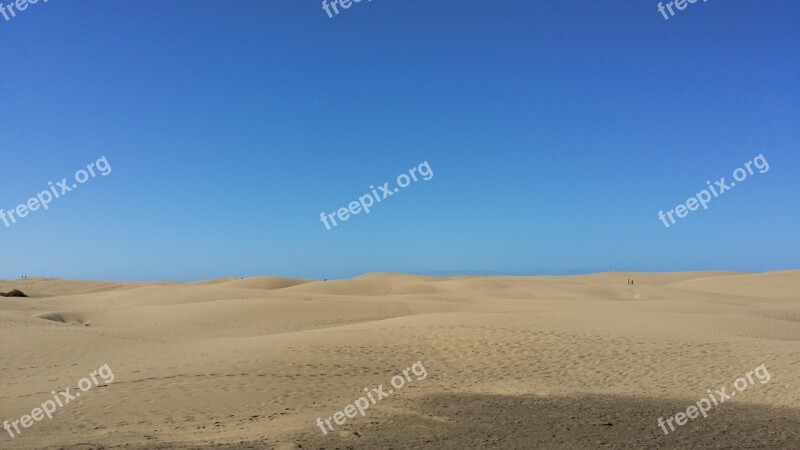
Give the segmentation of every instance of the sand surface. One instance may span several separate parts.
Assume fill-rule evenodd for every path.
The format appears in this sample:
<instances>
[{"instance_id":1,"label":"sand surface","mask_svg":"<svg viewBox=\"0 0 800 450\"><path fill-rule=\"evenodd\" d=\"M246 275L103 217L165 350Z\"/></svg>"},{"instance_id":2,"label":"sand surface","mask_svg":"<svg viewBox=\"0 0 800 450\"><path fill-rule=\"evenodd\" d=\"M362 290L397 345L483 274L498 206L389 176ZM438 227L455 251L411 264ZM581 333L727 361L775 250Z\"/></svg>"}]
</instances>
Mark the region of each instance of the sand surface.
<instances>
[{"instance_id":1,"label":"sand surface","mask_svg":"<svg viewBox=\"0 0 800 450\"><path fill-rule=\"evenodd\" d=\"M609 273L570 277L435 277L393 274L370 274L346 280L324 281L274 278L220 279L194 283L119 283L33 278L0 282L0 292L20 289L31 298L0 298L0 421L19 419L66 387L78 390L78 381L107 363L114 381L96 386L13 438L0 428L0 449L62 448L67 449L112 448L141 449L204 448L256 449L479 448L729 448L800 449L800 270L757 274L715 272L655 274ZM656 420L683 411L721 386L728 386L763 363L770 381L756 381L735 397L665 436ZM404 386L324 436L315 419L331 417L364 394L364 388L391 387L391 378L419 361L427 376L410 375Z\"/></svg>"}]
</instances>

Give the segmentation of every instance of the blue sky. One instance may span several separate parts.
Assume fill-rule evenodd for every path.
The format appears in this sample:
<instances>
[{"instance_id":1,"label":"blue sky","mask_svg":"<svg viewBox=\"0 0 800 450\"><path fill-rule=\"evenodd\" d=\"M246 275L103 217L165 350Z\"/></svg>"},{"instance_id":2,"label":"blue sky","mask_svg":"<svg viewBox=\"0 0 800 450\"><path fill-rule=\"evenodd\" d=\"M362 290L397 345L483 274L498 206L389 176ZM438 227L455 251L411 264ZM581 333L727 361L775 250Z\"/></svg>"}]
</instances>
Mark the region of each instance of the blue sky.
<instances>
[{"instance_id":1,"label":"blue sky","mask_svg":"<svg viewBox=\"0 0 800 450\"><path fill-rule=\"evenodd\" d=\"M423 273L560 274L594 271L770 270L799 268L800 140L800 2L711 1L694 3L666 22L653 1L588 2L584 1L363 1L329 19L317 0L120 2L50 0L32 5L7 22L0 17L0 162L0 207L9 210L104 155L113 169L7 228L0 224L0 277L40 276L127 280L191 280L216 277L266 275L337 278L379 271ZM329 231L320 223L319 213L334 211L426 160L435 174ZM672 208L763 152L771 170L751 177L666 230L656 213Z\"/></svg>"}]
</instances>

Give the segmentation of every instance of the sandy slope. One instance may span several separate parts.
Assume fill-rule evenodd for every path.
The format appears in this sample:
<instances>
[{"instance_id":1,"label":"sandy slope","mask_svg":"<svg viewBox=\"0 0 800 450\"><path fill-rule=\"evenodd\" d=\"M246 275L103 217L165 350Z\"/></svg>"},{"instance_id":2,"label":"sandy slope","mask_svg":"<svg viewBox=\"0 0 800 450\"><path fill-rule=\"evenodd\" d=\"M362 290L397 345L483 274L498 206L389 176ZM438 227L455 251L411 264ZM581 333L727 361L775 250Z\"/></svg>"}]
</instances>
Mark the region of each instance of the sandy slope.
<instances>
[{"instance_id":1,"label":"sandy slope","mask_svg":"<svg viewBox=\"0 0 800 450\"><path fill-rule=\"evenodd\" d=\"M613 273L571 277L435 277L374 273L347 280L318 281L274 278L222 279L196 283L133 284L32 278L0 282L0 291L21 289L32 298L0 298L0 421L18 419L69 385L75 391L78 380L107 362L116 378L106 386L94 388L13 439L0 428L0 449L31 448L342 448L800 448L800 270L760 274L714 273L631 274ZM771 377L768 383L757 382L730 401L665 436L656 423L707 397L706 391L727 385L764 363ZM324 436L314 420L329 417L380 384L389 389L391 377L419 360L427 372L346 423Z\"/></svg>"}]
</instances>

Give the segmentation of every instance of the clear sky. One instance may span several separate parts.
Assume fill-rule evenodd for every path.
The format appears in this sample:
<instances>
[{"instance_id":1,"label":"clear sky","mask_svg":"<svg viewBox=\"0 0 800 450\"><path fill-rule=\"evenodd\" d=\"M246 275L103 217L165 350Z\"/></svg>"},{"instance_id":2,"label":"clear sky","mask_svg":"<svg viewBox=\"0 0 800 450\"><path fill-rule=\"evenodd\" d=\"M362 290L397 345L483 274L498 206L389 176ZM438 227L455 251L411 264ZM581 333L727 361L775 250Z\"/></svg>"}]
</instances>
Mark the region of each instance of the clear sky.
<instances>
[{"instance_id":1,"label":"clear sky","mask_svg":"<svg viewBox=\"0 0 800 450\"><path fill-rule=\"evenodd\" d=\"M0 208L10 210L104 155L113 172L93 179L8 227L0 223L0 277L35 276L129 280L190 280L226 276L348 277L368 272L527 274L567 274L592 271L770 270L800 268L800 181L800 2L698 1L666 21L653 1L480 1L364 0L330 19L317 0L159 1L41 0L7 21L0 16ZM329 231L320 220L320 212L332 212L427 160L434 174ZM666 229L657 211L672 209L707 186L762 153L770 166Z\"/></svg>"}]
</instances>

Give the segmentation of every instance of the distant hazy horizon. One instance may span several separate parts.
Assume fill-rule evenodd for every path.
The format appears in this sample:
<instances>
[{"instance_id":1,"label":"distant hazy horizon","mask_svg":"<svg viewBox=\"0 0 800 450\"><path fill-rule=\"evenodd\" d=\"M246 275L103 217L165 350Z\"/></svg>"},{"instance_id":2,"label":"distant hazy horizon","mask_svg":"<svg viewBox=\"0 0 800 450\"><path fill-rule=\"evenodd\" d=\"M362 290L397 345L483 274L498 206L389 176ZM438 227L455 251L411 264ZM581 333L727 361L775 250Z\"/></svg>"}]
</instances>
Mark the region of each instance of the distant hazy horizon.
<instances>
[{"instance_id":1,"label":"distant hazy horizon","mask_svg":"<svg viewBox=\"0 0 800 450\"><path fill-rule=\"evenodd\" d=\"M368 275L382 274L442 277L442 278L466 276L485 277L572 277L586 275L629 274L633 276L638 275L719 273L742 274L763 274L787 272L791 272L800 270L791 268L767 271L706 270L696 271L643 271L618 269L605 271L577 270L571 271L543 271L527 273L508 273L493 271L442 271L420 272L396 272L374 271L339 277L291 276L286 275L264 274L213 276L205 278L189 279L172 279L168 278L154 279L108 278L93 279L74 277L45 276L35 274L27 275L28 279L42 278L47 279L58 279L80 281L116 282L127 283L152 283L165 282L188 283L230 278L237 279L249 279L265 277L292 279L323 280L348 280ZM0 278L0 281L12 282L21 279L21 276L16 278Z\"/></svg>"}]
</instances>

